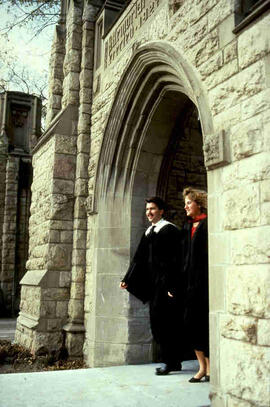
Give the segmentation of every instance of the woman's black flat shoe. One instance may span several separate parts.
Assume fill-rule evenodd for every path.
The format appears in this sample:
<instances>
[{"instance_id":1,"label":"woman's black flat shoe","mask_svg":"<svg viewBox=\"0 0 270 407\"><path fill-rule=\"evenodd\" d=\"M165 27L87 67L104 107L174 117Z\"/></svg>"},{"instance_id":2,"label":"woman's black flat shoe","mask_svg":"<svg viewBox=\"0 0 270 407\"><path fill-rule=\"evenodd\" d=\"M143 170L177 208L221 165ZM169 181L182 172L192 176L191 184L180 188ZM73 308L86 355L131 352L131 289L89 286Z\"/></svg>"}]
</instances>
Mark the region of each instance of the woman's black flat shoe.
<instances>
[{"instance_id":1,"label":"woman's black flat shoe","mask_svg":"<svg viewBox=\"0 0 270 407\"><path fill-rule=\"evenodd\" d=\"M198 383L203 381L201 380L205 377L203 375L201 378L197 378L193 377L188 381L191 383Z\"/></svg>"}]
</instances>

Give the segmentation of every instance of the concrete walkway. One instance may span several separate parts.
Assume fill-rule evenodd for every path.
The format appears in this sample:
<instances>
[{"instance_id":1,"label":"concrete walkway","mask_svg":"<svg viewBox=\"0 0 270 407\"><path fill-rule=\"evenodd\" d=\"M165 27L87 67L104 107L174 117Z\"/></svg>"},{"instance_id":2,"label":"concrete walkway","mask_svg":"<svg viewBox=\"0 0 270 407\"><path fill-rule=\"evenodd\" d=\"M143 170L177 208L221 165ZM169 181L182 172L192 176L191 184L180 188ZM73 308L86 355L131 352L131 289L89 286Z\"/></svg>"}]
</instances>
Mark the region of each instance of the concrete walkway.
<instances>
[{"instance_id":1,"label":"concrete walkway","mask_svg":"<svg viewBox=\"0 0 270 407\"><path fill-rule=\"evenodd\" d=\"M5 374L0 375L0 407L7 407L203 407L210 406L209 396L209 383L201 383L189 384L188 380L196 370L196 362L188 361L183 364L184 370L178 373L174 373L167 376L154 376L155 364L120 366L114 367L31 373Z\"/></svg>"},{"instance_id":2,"label":"concrete walkway","mask_svg":"<svg viewBox=\"0 0 270 407\"><path fill-rule=\"evenodd\" d=\"M183 362L183 371L172 373L166 376L157 376L153 373L158 364L120 366L104 368L94 368L74 370L26 373L0 374L0 407L206 407L210 406L209 396L209 383L199 383L191 384L187 381L197 370L197 362L193 361ZM0 339L14 340L16 320L12 319L0 319Z\"/></svg>"}]
</instances>

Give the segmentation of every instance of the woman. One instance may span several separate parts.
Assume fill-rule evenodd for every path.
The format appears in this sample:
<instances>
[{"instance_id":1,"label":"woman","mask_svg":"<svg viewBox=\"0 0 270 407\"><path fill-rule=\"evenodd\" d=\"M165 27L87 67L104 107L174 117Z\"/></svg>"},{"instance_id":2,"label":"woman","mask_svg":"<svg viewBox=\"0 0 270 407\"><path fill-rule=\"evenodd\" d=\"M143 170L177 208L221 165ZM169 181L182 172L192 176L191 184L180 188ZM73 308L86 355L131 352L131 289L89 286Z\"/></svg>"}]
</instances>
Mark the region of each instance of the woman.
<instances>
[{"instance_id":1,"label":"woman","mask_svg":"<svg viewBox=\"0 0 270 407\"><path fill-rule=\"evenodd\" d=\"M208 250L207 211L207 193L199 190L189 187L184 189L183 193L183 197L185 201L185 210L188 217L188 221L184 226L185 233L184 244L184 251L185 255L184 268L187 284L187 289L185 301L185 325L189 340L194 350L199 363L199 371L188 382L195 383L200 382L204 377L204 381L210 381L209 348L209 321L208 290Z\"/></svg>"}]
</instances>

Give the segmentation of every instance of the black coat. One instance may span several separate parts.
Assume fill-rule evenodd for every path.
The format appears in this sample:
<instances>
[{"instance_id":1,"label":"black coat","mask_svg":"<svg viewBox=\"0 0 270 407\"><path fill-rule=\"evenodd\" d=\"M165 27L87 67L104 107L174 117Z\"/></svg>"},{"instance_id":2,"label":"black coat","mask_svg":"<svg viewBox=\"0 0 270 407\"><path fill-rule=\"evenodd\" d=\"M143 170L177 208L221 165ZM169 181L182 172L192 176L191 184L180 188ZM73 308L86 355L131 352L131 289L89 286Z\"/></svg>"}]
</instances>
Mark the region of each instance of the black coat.
<instances>
[{"instance_id":1,"label":"black coat","mask_svg":"<svg viewBox=\"0 0 270 407\"><path fill-rule=\"evenodd\" d=\"M149 301L151 327L153 336L156 342L160 344L164 362L172 364L181 359L182 346L181 344L183 332L183 286L181 282L183 274L183 254L181 248L182 231L172 224L167 224L156 233L154 232L151 237L143 235L133 259L127 272L123 280L128 286L127 290L145 303ZM168 297L168 291L174 294L173 298Z\"/></svg>"},{"instance_id":2,"label":"black coat","mask_svg":"<svg viewBox=\"0 0 270 407\"><path fill-rule=\"evenodd\" d=\"M188 333L190 343L194 349L204 351L207 357L209 354L209 306L208 283L208 240L207 217L199 223L192 239L191 238L191 233L192 223L185 223L184 228L185 233L184 246L185 259L184 262L184 271L186 278L187 291L185 297L185 328Z\"/></svg>"}]
</instances>

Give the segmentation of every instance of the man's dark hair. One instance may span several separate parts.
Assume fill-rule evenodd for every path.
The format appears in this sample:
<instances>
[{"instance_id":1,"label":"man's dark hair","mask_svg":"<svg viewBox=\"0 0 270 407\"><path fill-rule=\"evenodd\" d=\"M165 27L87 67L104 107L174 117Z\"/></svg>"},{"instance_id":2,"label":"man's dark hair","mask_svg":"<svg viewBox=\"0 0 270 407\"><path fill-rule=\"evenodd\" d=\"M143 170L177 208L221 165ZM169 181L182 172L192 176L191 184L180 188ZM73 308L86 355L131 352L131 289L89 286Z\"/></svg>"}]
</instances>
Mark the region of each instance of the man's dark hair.
<instances>
[{"instance_id":1,"label":"man's dark hair","mask_svg":"<svg viewBox=\"0 0 270 407\"><path fill-rule=\"evenodd\" d=\"M157 206L159 210L163 210L166 211L167 207L167 206L164 200L159 197L155 196L156 197L152 197L145 199L146 203L153 203Z\"/></svg>"}]
</instances>

